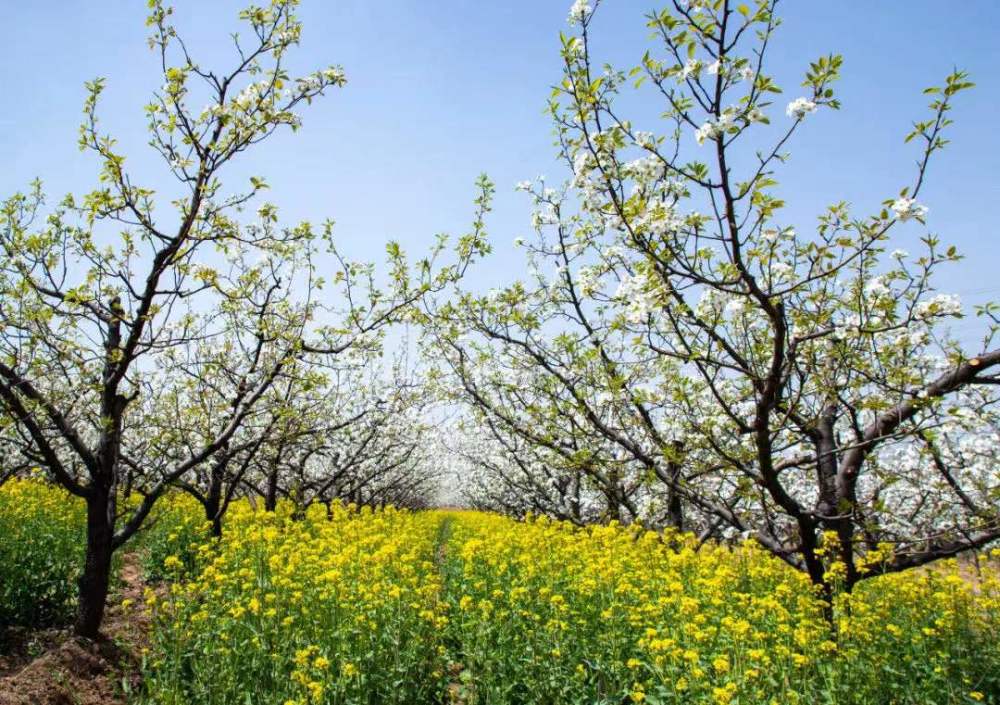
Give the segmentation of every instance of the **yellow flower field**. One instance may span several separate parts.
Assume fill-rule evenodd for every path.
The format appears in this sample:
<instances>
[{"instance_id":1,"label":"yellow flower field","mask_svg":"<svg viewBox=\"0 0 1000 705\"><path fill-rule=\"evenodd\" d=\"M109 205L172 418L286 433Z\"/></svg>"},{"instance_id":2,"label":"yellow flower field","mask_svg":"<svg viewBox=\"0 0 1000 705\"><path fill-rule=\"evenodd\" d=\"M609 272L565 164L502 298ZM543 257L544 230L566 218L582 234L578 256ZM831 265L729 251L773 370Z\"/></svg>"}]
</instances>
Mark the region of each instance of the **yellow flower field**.
<instances>
[{"instance_id":1,"label":"yellow flower field","mask_svg":"<svg viewBox=\"0 0 1000 705\"><path fill-rule=\"evenodd\" d=\"M421 703L518 704L739 703L743 705L801 703L1000 703L1000 590L995 557L985 557L981 576L954 562L868 581L836 599L832 631L808 580L750 543L730 547L615 525L579 528L541 518L519 521L477 512L356 511L350 507L314 508L299 520L288 505L268 514L241 502L232 506L222 540L209 539L197 505L178 495L169 499L134 549L144 554L150 583L145 602L127 608L152 612L154 623L139 702L164 705ZM28 592L15 581L53 581L61 610L72 604L72 577L79 568L80 503L41 483L16 481L0 487L2 615L26 609Z\"/></svg>"},{"instance_id":2,"label":"yellow flower field","mask_svg":"<svg viewBox=\"0 0 1000 705\"><path fill-rule=\"evenodd\" d=\"M287 514L255 513L244 506L237 511L218 550L205 546L204 568L197 579L150 603L161 617L157 640L161 650L150 671L150 700L159 703L380 703L460 702L465 703L957 703L996 698L1000 668L1000 586L994 576L970 583L954 563L868 582L836 603L836 629L832 633L808 580L749 543L734 548L612 525L581 529L543 519L521 522L476 512L335 512L332 522L320 511L297 523Z\"/></svg>"},{"instance_id":3,"label":"yellow flower field","mask_svg":"<svg viewBox=\"0 0 1000 705\"><path fill-rule=\"evenodd\" d=\"M255 512L244 503L231 510L223 541L203 544L203 568L191 582L173 582L164 597L149 590L146 603L158 617L154 639L157 649L145 679L151 702L167 704L252 702L293 704L369 702L392 703L433 702L444 683L446 604L442 599L442 579L433 561L440 520L434 515L389 511L353 513L338 507L329 521L324 510L309 512L303 521L293 521L287 507L276 513ZM176 556L166 557L167 570L184 565Z\"/></svg>"},{"instance_id":4,"label":"yellow flower field","mask_svg":"<svg viewBox=\"0 0 1000 705\"><path fill-rule=\"evenodd\" d=\"M838 597L835 632L831 632L807 579L748 542L734 549L709 543L699 548L693 538L608 526L583 530L543 519L521 523L491 515L463 514L456 517L453 556L449 566L449 591L456 611L451 621L470 678L470 703L620 703L624 701L654 703L926 703L971 702L997 693L1000 670L1000 585L994 576L974 585L960 576L954 562L931 571L893 576L864 583L854 594Z\"/></svg>"},{"instance_id":5,"label":"yellow flower field","mask_svg":"<svg viewBox=\"0 0 1000 705\"><path fill-rule=\"evenodd\" d=\"M48 485L31 480L13 479L0 486L0 649L3 645L2 627L11 625L39 627L66 621L72 613L76 591L75 580L82 562L85 536L85 508L83 503Z\"/></svg>"}]
</instances>

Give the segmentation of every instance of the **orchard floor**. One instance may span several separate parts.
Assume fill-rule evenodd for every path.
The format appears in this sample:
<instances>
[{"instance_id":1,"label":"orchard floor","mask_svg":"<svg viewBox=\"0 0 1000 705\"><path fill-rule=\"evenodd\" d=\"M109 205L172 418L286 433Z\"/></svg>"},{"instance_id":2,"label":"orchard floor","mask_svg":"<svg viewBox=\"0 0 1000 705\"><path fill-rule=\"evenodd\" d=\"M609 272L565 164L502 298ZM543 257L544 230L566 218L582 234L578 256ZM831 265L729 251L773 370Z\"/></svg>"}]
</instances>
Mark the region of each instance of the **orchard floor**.
<instances>
[{"instance_id":1,"label":"orchard floor","mask_svg":"<svg viewBox=\"0 0 1000 705\"><path fill-rule=\"evenodd\" d=\"M125 558L115 599L110 600L102 638L96 641L77 638L67 628L31 632L24 630L11 631L4 635L7 653L0 655L0 705L125 705L129 692L134 692L139 688L142 651L148 644L149 620L140 612L125 613L120 605L123 598L140 599L145 588L135 554L129 554Z\"/></svg>"}]
</instances>

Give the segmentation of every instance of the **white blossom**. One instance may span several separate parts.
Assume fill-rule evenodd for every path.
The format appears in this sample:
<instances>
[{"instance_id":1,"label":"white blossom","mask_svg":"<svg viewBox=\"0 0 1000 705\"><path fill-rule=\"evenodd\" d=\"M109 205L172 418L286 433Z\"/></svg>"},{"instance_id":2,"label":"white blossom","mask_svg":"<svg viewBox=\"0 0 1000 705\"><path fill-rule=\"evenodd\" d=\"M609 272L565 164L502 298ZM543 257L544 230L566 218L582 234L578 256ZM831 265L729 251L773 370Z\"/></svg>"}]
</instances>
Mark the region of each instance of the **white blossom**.
<instances>
[{"instance_id":1,"label":"white blossom","mask_svg":"<svg viewBox=\"0 0 1000 705\"><path fill-rule=\"evenodd\" d=\"M662 236L671 233L677 232L684 226L684 221L682 217L678 216L672 208L661 205L652 209L636 222L639 229L647 229L651 234Z\"/></svg>"},{"instance_id":2,"label":"white blossom","mask_svg":"<svg viewBox=\"0 0 1000 705\"><path fill-rule=\"evenodd\" d=\"M536 230L545 225L551 225L556 224L558 220L555 214L554 210L550 204L544 204L542 207L534 211L531 216L532 226Z\"/></svg>"},{"instance_id":3,"label":"white blossom","mask_svg":"<svg viewBox=\"0 0 1000 705\"><path fill-rule=\"evenodd\" d=\"M914 309L914 316L919 319L925 319L933 317L937 317L960 316L962 312L961 300L957 295L951 294L939 294L928 300L918 303Z\"/></svg>"},{"instance_id":4,"label":"white blossom","mask_svg":"<svg viewBox=\"0 0 1000 705\"><path fill-rule=\"evenodd\" d=\"M585 183L587 175L592 168L592 161L588 152L581 150L575 155L573 164L574 180L574 185L581 186Z\"/></svg>"},{"instance_id":5,"label":"white blossom","mask_svg":"<svg viewBox=\"0 0 1000 705\"><path fill-rule=\"evenodd\" d=\"M569 24L573 25L584 22L593 10L587 0L575 0L570 9L568 20Z\"/></svg>"},{"instance_id":6,"label":"white blossom","mask_svg":"<svg viewBox=\"0 0 1000 705\"><path fill-rule=\"evenodd\" d=\"M891 254L891 258L901 261L905 259L909 256L909 252L904 249L895 249Z\"/></svg>"},{"instance_id":7,"label":"white blossom","mask_svg":"<svg viewBox=\"0 0 1000 705\"><path fill-rule=\"evenodd\" d=\"M339 84L345 82L345 75L342 69L335 67L329 67L322 72L324 78L330 83Z\"/></svg>"},{"instance_id":8,"label":"white blossom","mask_svg":"<svg viewBox=\"0 0 1000 705\"><path fill-rule=\"evenodd\" d=\"M695 132L695 137L696 141L699 145L703 144L706 139L711 138L715 136L715 126L713 122L709 121L698 128Z\"/></svg>"},{"instance_id":9,"label":"white blossom","mask_svg":"<svg viewBox=\"0 0 1000 705\"><path fill-rule=\"evenodd\" d=\"M716 289L711 288L704 289L694 310L696 315L701 318L713 318L721 309L724 295Z\"/></svg>"},{"instance_id":10,"label":"white blossom","mask_svg":"<svg viewBox=\"0 0 1000 705\"><path fill-rule=\"evenodd\" d=\"M653 149L655 146L655 141L653 133L644 131L636 131L634 137L635 144L646 149Z\"/></svg>"},{"instance_id":11,"label":"white blossom","mask_svg":"<svg viewBox=\"0 0 1000 705\"><path fill-rule=\"evenodd\" d=\"M918 203L913 198L901 197L892 202L891 208L901 222L904 222L912 218L922 219L928 213L928 208Z\"/></svg>"},{"instance_id":12,"label":"white blossom","mask_svg":"<svg viewBox=\"0 0 1000 705\"><path fill-rule=\"evenodd\" d=\"M693 76L696 78L702 67L702 61L695 59L689 59L681 69L678 75L678 82L684 81Z\"/></svg>"},{"instance_id":13,"label":"white blossom","mask_svg":"<svg viewBox=\"0 0 1000 705\"><path fill-rule=\"evenodd\" d=\"M600 286L600 272L597 267L587 266L583 266L578 271L576 280L581 292L585 296L591 296Z\"/></svg>"},{"instance_id":14,"label":"white blossom","mask_svg":"<svg viewBox=\"0 0 1000 705\"><path fill-rule=\"evenodd\" d=\"M773 281L785 281L791 278L791 276L794 271L794 267L788 263L782 262L775 262L770 265L770 269Z\"/></svg>"},{"instance_id":15,"label":"white blossom","mask_svg":"<svg viewBox=\"0 0 1000 705\"><path fill-rule=\"evenodd\" d=\"M929 335L927 329L922 326L918 327L914 326L909 328L903 328L896 332L896 343L906 348L917 348L926 345L929 340Z\"/></svg>"},{"instance_id":16,"label":"white blossom","mask_svg":"<svg viewBox=\"0 0 1000 705\"><path fill-rule=\"evenodd\" d=\"M626 304L626 319L632 323L638 323L645 319L657 303L655 291L652 291L645 275L640 274L635 276L625 275L616 291L615 298L622 303Z\"/></svg>"},{"instance_id":17,"label":"white blossom","mask_svg":"<svg viewBox=\"0 0 1000 705\"><path fill-rule=\"evenodd\" d=\"M816 111L817 105L815 102L804 97L800 97L790 102L786 109L786 114L790 117L800 119L804 118L808 114Z\"/></svg>"},{"instance_id":18,"label":"white blossom","mask_svg":"<svg viewBox=\"0 0 1000 705\"><path fill-rule=\"evenodd\" d=\"M733 124L735 114L735 110L731 107L725 109L716 120L709 120L696 130L695 135L695 139L700 146L707 138L715 138L724 134Z\"/></svg>"},{"instance_id":19,"label":"white blossom","mask_svg":"<svg viewBox=\"0 0 1000 705\"><path fill-rule=\"evenodd\" d=\"M891 289L883 282L881 277L873 277L866 285L865 289L868 295L877 300L891 294Z\"/></svg>"},{"instance_id":20,"label":"white blossom","mask_svg":"<svg viewBox=\"0 0 1000 705\"><path fill-rule=\"evenodd\" d=\"M618 245L613 245L604 249L604 258L609 261L621 260L624 256L622 247Z\"/></svg>"},{"instance_id":21,"label":"white blossom","mask_svg":"<svg viewBox=\"0 0 1000 705\"><path fill-rule=\"evenodd\" d=\"M747 297L739 296L730 300L725 307L725 312L735 317L737 317L747 312L751 308L750 303Z\"/></svg>"},{"instance_id":22,"label":"white blossom","mask_svg":"<svg viewBox=\"0 0 1000 705\"><path fill-rule=\"evenodd\" d=\"M765 242L769 243L773 243L777 241L780 235L780 231L776 228L769 228L762 230L761 237Z\"/></svg>"},{"instance_id":23,"label":"white blossom","mask_svg":"<svg viewBox=\"0 0 1000 705\"><path fill-rule=\"evenodd\" d=\"M633 178L641 182L647 182L658 178L663 175L664 165L660 158L655 155L651 154L646 156L632 161L624 165L624 171Z\"/></svg>"},{"instance_id":24,"label":"white blossom","mask_svg":"<svg viewBox=\"0 0 1000 705\"><path fill-rule=\"evenodd\" d=\"M582 56L584 47L582 41L579 37L573 36L566 42L565 49L568 55L574 57L578 57Z\"/></svg>"}]
</instances>

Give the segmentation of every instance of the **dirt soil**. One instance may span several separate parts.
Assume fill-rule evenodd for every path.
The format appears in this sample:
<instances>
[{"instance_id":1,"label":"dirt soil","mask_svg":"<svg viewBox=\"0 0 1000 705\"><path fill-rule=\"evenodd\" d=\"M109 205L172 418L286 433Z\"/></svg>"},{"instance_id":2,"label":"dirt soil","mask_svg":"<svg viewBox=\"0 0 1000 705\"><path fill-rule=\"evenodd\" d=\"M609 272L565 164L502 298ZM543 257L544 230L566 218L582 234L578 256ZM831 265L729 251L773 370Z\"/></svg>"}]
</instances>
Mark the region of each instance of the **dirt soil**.
<instances>
[{"instance_id":1,"label":"dirt soil","mask_svg":"<svg viewBox=\"0 0 1000 705\"><path fill-rule=\"evenodd\" d=\"M139 607L142 603L144 587L136 555L125 555L121 576L121 588L115 592L105 617L102 638L93 641L76 637L68 630L50 630L38 632L14 632L6 636L12 646L6 656L0 656L0 705L125 705L127 692L137 692L140 683L139 675L142 651L147 644L148 622ZM121 601L130 598L134 603L130 609L122 609Z\"/></svg>"}]
</instances>

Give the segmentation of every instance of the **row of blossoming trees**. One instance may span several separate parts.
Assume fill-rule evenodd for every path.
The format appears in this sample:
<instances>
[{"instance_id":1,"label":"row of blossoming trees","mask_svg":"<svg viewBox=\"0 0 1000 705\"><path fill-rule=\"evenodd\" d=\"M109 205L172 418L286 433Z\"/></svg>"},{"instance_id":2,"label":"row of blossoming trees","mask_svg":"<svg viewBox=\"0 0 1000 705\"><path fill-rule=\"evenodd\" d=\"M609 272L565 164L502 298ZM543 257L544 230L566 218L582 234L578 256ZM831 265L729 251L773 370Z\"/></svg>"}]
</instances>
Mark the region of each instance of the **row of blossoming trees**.
<instances>
[{"instance_id":1,"label":"row of blossoming trees","mask_svg":"<svg viewBox=\"0 0 1000 705\"><path fill-rule=\"evenodd\" d=\"M486 295L466 288L426 305L427 345L437 356L441 388L465 410L452 448L463 469L465 493L477 505L519 514L542 513L577 522L613 519L693 530L705 537L752 537L776 556L806 573L826 594L878 574L908 569L1000 539L1000 475L993 460L999 438L994 307L982 307L982 344L962 347L947 326L962 310L956 298L935 292L935 273L961 257L932 234L916 235L928 211L919 201L931 161L945 145L953 101L970 84L960 71L928 91L930 109L906 137L917 157L916 167L884 201L866 206L834 202L808 228L788 221L778 177L794 137L816 111L840 108L834 89L842 58L822 56L807 68L803 97L781 100L767 61L779 24L773 1L678 0L647 16L654 43L628 71L600 64L590 45L600 8L579 0L571 10L572 35L562 37L563 76L549 103L561 159L572 176L566 184L523 183L534 202L536 238L526 244L528 277ZM629 120L627 112L639 104L656 108ZM905 240L914 254L888 248Z\"/></svg>"},{"instance_id":2,"label":"row of blossoming trees","mask_svg":"<svg viewBox=\"0 0 1000 705\"><path fill-rule=\"evenodd\" d=\"M79 147L95 154L102 169L95 189L46 205L39 183L0 206L0 438L4 477L38 470L87 503L87 535L75 630L94 637L102 623L113 555L141 529L159 499L169 490L186 491L198 499L217 534L234 497L256 497L269 510L283 496L300 507L337 500L421 505L434 495L423 408L427 397L404 356L385 366L380 361L386 327L406 320L419 299L454 282L484 246L479 231L459 239L451 256L441 238L426 258L412 264L396 244L387 246L387 272L347 259L332 245L331 224L280 227L276 207L258 200L267 183L255 177L244 190L222 183L224 169L278 130L300 126L299 108L346 81L336 66L298 78L288 75L285 58L301 38L294 0L276 0L241 12L247 32L234 38L232 67L222 72L200 65L173 28L172 9L152 0L148 20L151 48L161 60L163 84L146 107L150 141L174 184L162 195L136 181L97 118L102 79L89 83ZM489 187L483 180L480 207L486 209Z\"/></svg>"},{"instance_id":3,"label":"row of blossoming trees","mask_svg":"<svg viewBox=\"0 0 1000 705\"><path fill-rule=\"evenodd\" d=\"M461 285L466 268L488 250L483 229L493 187L481 179L474 226L449 252L443 238L416 264L390 242L386 272L348 259L334 247L331 224L281 227L276 207L258 200L267 183L255 177L244 191L222 185L222 169L277 130L299 126L298 108L345 81L338 67L294 79L284 68L286 53L300 41L294 0L275 0L242 13L250 32L234 41L234 66L222 73L199 65L171 26L171 10L154 1L148 21L165 82L146 109L151 142L175 184L167 198L136 182L96 119L102 81L90 83L80 144L102 164L97 188L47 207L40 186L4 201L0 216L0 478L39 470L87 503L88 528L76 630L90 637L100 629L114 553L141 529L165 491L185 491L197 499L218 535L232 500L248 496L268 510L285 497L301 509L338 500L420 506L432 498L441 464L450 464L470 502L513 514L542 513L579 523L611 520L691 530L707 538L752 537L828 591L985 545L1000 536L999 476L990 463L998 435L993 308L984 306L983 346L966 351L947 332L959 303L933 290L934 272L960 257L928 233L915 254L884 252L927 214L918 199L931 158L944 146L952 100L970 84L957 72L931 94L930 114L908 136L918 153L917 171L873 213L855 213L847 203L833 204L807 233L786 221L776 177L793 135L815 110L839 108L833 89L842 62L835 55L818 59L805 75L806 94L780 107L765 59L778 25L773 0L733 6L726 0L678 2L648 17L656 42L634 69L597 68L589 42L597 8L578 0L570 11L575 33L562 39L564 75L549 101L560 153L573 177L563 186L523 183L534 201L537 238L527 246L527 277L486 295ZM424 361L382 358L387 329L397 323L419 324ZM622 113L633 91L650 91L660 131L641 130ZM443 438L430 423L432 394L460 419Z\"/></svg>"}]
</instances>

